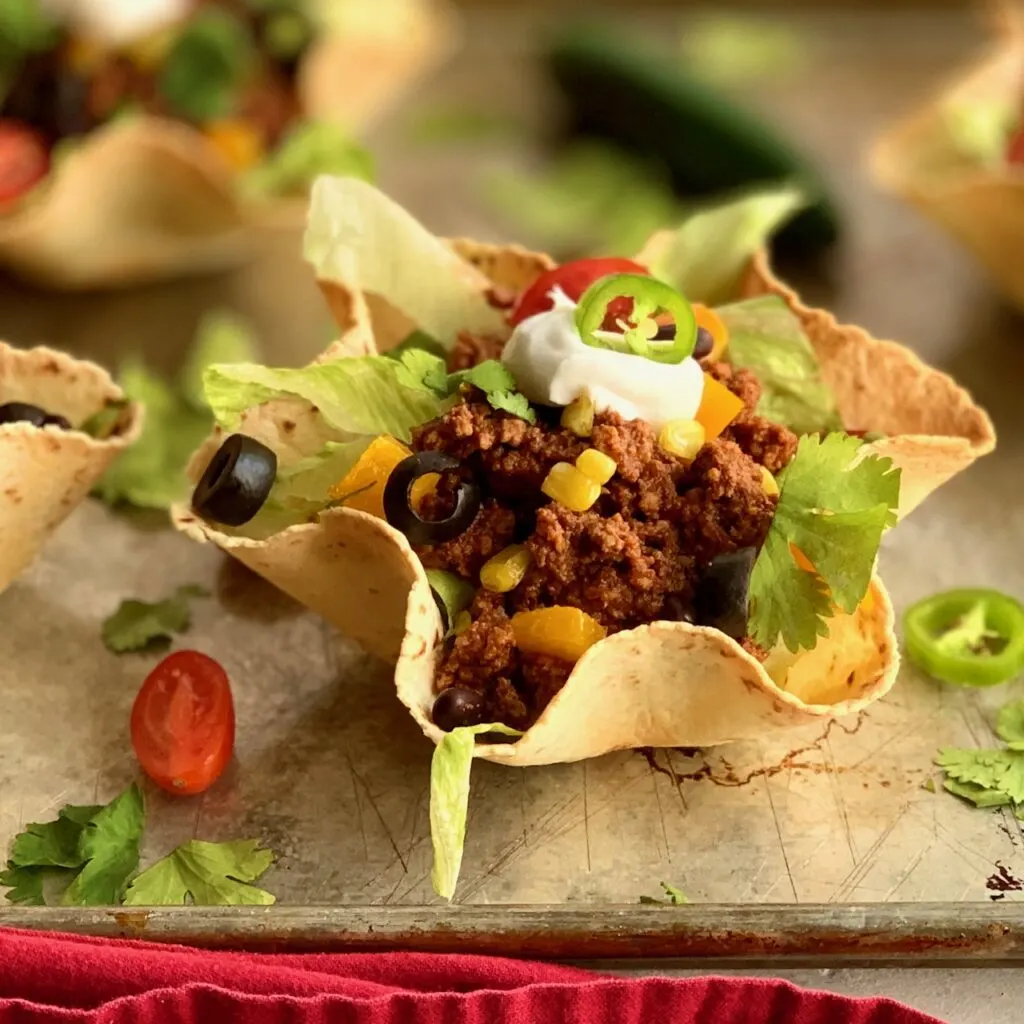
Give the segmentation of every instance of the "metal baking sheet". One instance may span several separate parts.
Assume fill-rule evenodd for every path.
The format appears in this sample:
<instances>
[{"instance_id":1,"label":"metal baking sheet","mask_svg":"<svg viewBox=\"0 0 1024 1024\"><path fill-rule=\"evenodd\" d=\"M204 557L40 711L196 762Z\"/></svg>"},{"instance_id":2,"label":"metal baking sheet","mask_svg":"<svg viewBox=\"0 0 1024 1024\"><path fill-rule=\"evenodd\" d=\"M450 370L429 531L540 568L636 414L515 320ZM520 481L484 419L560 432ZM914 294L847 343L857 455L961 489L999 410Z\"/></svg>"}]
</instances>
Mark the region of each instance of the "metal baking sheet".
<instances>
[{"instance_id":1,"label":"metal baking sheet","mask_svg":"<svg viewBox=\"0 0 1024 1024\"><path fill-rule=\"evenodd\" d=\"M265 881L281 903L267 910L97 911L0 909L0 923L236 944L346 948L452 948L578 958L587 956L1019 958L1024 845L1021 823L1006 811L978 811L924 785L938 775L930 762L940 745L991 746L993 710L1024 691L1019 684L987 691L938 687L907 666L891 696L855 718L702 753L671 750L620 753L580 764L518 770L480 763L474 770L465 863L454 910L431 893L427 795L430 747L395 697L388 667L366 656L316 618L216 551L192 544L146 516L125 516L89 502L72 516L27 575L0 598L0 847L29 821L47 819L62 803L107 800L136 775L126 729L131 701L155 657L111 655L100 642L100 622L126 597L159 599L181 583L205 583L215 596L198 604L186 643L219 658L232 677L238 712L237 758L222 781L203 797L176 800L151 791L144 863L184 840L259 837L280 855ZM1018 593L1024 589L1024 419L1019 400L1024 354L1021 322L999 308L975 269L936 232L898 204L870 192L859 171L859 155L873 132L967 53L977 33L960 15L916 21L863 15L835 33L813 16L799 23L831 47L816 65L817 90L797 82L768 91L761 101L821 154L851 212L848 238L827 279L799 280L806 294L881 334L906 341L971 387L996 420L1000 449L935 496L887 539L880 567L898 607L947 586L987 585ZM253 266L235 275L117 295L53 298L2 285L0 330L18 343L46 341L116 363L119 353L143 346L157 365L174 367L202 309L227 303L259 324L267 361L300 363L317 351L326 336L326 314L297 256L298 238L279 234L262 240ZM425 153L410 166L400 122L378 138L385 185L441 232L501 237L502 230L465 197L494 154ZM469 49L425 94L423 102L475 92L514 109L540 94L509 87L528 71L527 14L474 20ZM636 905L663 881L680 886L697 906L673 910ZM453 201L450 179L465 183L464 202Z\"/></svg>"}]
</instances>

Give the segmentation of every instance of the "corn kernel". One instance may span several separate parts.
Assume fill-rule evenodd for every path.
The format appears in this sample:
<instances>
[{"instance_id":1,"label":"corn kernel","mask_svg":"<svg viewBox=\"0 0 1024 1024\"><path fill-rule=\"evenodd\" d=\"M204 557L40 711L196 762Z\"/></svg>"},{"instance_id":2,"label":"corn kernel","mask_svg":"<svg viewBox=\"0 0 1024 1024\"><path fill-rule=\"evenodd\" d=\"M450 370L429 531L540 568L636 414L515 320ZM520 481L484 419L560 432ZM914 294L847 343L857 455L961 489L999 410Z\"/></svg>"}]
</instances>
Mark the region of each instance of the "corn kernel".
<instances>
[{"instance_id":1,"label":"corn kernel","mask_svg":"<svg viewBox=\"0 0 1024 1024\"><path fill-rule=\"evenodd\" d=\"M250 168L259 161L264 151L262 137L256 128L240 120L223 120L211 122L205 126L204 131L206 138L234 171L243 171Z\"/></svg>"},{"instance_id":2,"label":"corn kernel","mask_svg":"<svg viewBox=\"0 0 1024 1024\"><path fill-rule=\"evenodd\" d=\"M617 464L612 458L596 449L588 448L576 459L576 468L585 475L595 482L602 485L608 482L617 470Z\"/></svg>"},{"instance_id":3,"label":"corn kernel","mask_svg":"<svg viewBox=\"0 0 1024 1024\"><path fill-rule=\"evenodd\" d=\"M762 482L762 488L765 494L769 496L779 496L780 490L777 481L767 467L761 466Z\"/></svg>"},{"instance_id":4,"label":"corn kernel","mask_svg":"<svg viewBox=\"0 0 1024 1024\"><path fill-rule=\"evenodd\" d=\"M486 562L480 570L481 586L494 593L506 593L514 589L522 580L530 564L531 556L528 548L522 544L514 544L505 548Z\"/></svg>"},{"instance_id":5,"label":"corn kernel","mask_svg":"<svg viewBox=\"0 0 1024 1024\"><path fill-rule=\"evenodd\" d=\"M524 652L548 655L574 663L592 646L606 637L606 629L591 616L579 609L567 606L555 606L517 613L511 618L511 626L517 647Z\"/></svg>"},{"instance_id":6,"label":"corn kernel","mask_svg":"<svg viewBox=\"0 0 1024 1024\"><path fill-rule=\"evenodd\" d=\"M457 613L455 617L452 629L454 634L457 636L465 632L472 624L472 619L471 615L466 609Z\"/></svg>"},{"instance_id":7,"label":"corn kernel","mask_svg":"<svg viewBox=\"0 0 1024 1024\"><path fill-rule=\"evenodd\" d=\"M678 419L667 422L660 431L658 439L660 446L665 450L673 454L689 460L694 459L705 442L705 428L695 420Z\"/></svg>"},{"instance_id":8,"label":"corn kernel","mask_svg":"<svg viewBox=\"0 0 1024 1024\"><path fill-rule=\"evenodd\" d=\"M345 506L367 512L380 518L385 518L383 503L384 488L392 470L411 453L402 443L387 435L381 435L373 440L354 465L344 477L327 491L331 499L343 501Z\"/></svg>"},{"instance_id":9,"label":"corn kernel","mask_svg":"<svg viewBox=\"0 0 1024 1024\"><path fill-rule=\"evenodd\" d=\"M588 437L592 435L595 411L593 402L589 395L583 393L564 409L561 418L561 425L577 436L582 437Z\"/></svg>"},{"instance_id":10,"label":"corn kernel","mask_svg":"<svg viewBox=\"0 0 1024 1024\"><path fill-rule=\"evenodd\" d=\"M555 464L549 472L541 487L543 493L553 500L574 511L581 512L588 510L600 496L601 486L570 463L559 462Z\"/></svg>"}]
</instances>

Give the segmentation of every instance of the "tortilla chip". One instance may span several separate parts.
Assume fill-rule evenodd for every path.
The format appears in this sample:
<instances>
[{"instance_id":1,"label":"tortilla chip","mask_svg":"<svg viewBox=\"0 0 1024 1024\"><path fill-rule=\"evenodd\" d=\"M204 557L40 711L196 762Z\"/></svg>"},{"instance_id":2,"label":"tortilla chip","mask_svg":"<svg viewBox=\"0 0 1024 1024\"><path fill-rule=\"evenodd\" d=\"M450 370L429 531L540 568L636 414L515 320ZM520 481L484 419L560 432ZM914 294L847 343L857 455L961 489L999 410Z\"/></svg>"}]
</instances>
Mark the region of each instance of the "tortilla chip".
<instances>
[{"instance_id":1,"label":"tortilla chip","mask_svg":"<svg viewBox=\"0 0 1024 1024\"><path fill-rule=\"evenodd\" d=\"M67 431L54 427L38 428L23 422L0 425L0 592L28 566L49 536L89 492L115 458L136 439L141 428L142 410L134 403L125 408L114 434L102 442L76 430ZM23 401L39 406L78 425L109 401L124 399L124 395L104 370L92 363L81 361L44 347L20 351L0 341L0 403Z\"/></svg>"},{"instance_id":2,"label":"tortilla chip","mask_svg":"<svg viewBox=\"0 0 1024 1024\"><path fill-rule=\"evenodd\" d=\"M307 200L287 197L256 203L242 201L230 170L200 132L186 124L150 117L106 125L90 134L23 206L0 218L0 263L25 279L49 288L71 291L123 286L228 270L250 257L256 228L300 229L305 220ZM457 22L449 6L441 0L417 0L405 6L402 20L369 37L327 34L313 47L300 68L298 90L303 109L310 118L332 121L357 134L388 109L419 78L450 53L458 37Z\"/></svg>"},{"instance_id":3,"label":"tortilla chip","mask_svg":"<svg viewBox=\"0 0 1024 1024\"><path fill-rule=\"evenodd\" d=\"M856 712L889 691L899 668L891 602L878 580L855 613L829 619L830 637L797 658L777 649L763 666L717 630L664 621L611 636L589 650L536 724L515 744L477 744L476 756L509 764L537 764L573 760L633 746L705 746L761 735L766 730ZM212 541L325 618L346 635L381 657L396 659L396 691L428 736L437 741L441 735L430 720L441 622L423 568L402 534L366 513L342 508L323 513L317 523L292 527L260 542L218 531L182 505L172 511L177 526L198 541ZM857 328L839 326L829 314L805 308L793 292L774 279L763 256L756 258L742 284L745 297L774 291L785 299L804 322L843 413L857 429L879 429L894 435L876 446L900 464L909 487L904 513L957 471L994 446L989 418L949 379L894 342L878 342ZM320 282L344 334L323 356L328 359L391 349L406 336L410 323L381 300L336 280ZM248 411L239 429L290 455L312 455L326 440L311 407L297 400L278 400ZM482 278L480 287L522 290L553 264L549 257L519 248L455 240L449 244ZM218 432L193 459L189 474L197 480L221 441Z\"/></svg>"},{"instance_id":4,"label":"tortilla chip","mask_svg":"<svg viewBox=\"0 0 1024 1024\"><path fill-rule=\"evenodd\" d=\"M928 103L891 127L877 139L869 155L868 167L877 185L909 202L966 247L982 265L1006 298L1024 310L1024 173L1019 166L984 167L954 152L946 121L951 103L1018 103L1024 89L1024 18L1019 8L1008 6L998 8L998 40L984 60L959 74Z\"/></svg>"}]
</instances>

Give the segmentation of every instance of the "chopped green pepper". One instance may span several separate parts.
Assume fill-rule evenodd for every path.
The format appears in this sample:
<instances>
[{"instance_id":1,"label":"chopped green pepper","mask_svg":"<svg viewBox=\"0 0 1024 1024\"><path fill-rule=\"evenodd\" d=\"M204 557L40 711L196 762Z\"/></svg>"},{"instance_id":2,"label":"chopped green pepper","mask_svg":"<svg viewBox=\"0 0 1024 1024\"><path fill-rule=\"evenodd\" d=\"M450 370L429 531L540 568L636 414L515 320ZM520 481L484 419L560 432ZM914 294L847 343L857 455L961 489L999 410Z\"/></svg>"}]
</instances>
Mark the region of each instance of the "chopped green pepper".
<instances>
[{"instance_id":1,"label":"chopped green pepper","mask_svg":"<svg viewBox=\"0 0 1024 1024\"><path fill-rule=\"evenodd\" d=\"M576 310L575 321L583 342L589 346L636 354L664 364L678 364L693 353L696 344L697 324L692 306L682 295L666 283L646 275L624 273L609 275L594 282L581 297ZM666 341L653 340L659 332L659 325L653 318L660 312L670 314L674 325L674 337ZM621 336L600 329L610 311L623 331ZM624 300L633 300L629 323L616 315Z\"/></svg>"},{"instance_id":2,"label":"chopped green pepper","mask_svg":"<svg viewBox=\"0 0 1024 1024\"><path fill-rule=\"evenodd\" d=\"M942 593L918 602L905 612L903 626L907 653L913 663L932 677L946 682L971 686L991 686L1007 681L1024 669L1024 606L1014 598L991 589L960 589Z\"/></svg>"}]
</instances>

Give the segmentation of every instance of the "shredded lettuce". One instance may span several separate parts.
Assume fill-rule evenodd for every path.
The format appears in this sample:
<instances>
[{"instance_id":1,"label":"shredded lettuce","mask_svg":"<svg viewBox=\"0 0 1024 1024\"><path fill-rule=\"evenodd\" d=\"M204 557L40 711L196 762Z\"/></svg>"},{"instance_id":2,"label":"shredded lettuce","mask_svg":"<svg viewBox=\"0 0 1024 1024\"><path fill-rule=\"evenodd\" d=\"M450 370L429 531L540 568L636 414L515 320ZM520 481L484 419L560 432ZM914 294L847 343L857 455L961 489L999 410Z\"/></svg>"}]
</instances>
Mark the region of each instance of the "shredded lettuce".
<instances>
[{"instance_id":1,"label":"shredded lettuce","mask_svg":"<svg viewBox=\"0 0 1024 1024\"><path fill-rule=\"evenodd\" d=\"M242 318L227 310L215 310L206 314L201 320L191 349L188 354L180 376L181 391L186 400L196 409L207 409L203 384L203 374L208 366L216 364L253 362L259 352L253 328Z\"/></svg>"},{"instance_id":2,"label":"shredded lettuce","mask_svg":"<svg viewBox=\"0 0 1024 1024\"><path fill-rule=\"evenodd\" d=\"M459 332L505 333L503 314L491 306L486 297L490 284L486 276L464 261L395 202L370 185L354 178L320 177L313 186L303 252L320 279L339 282L379 296L410 319L419 329L449 348Z\"/></svg>"},{"instance_id":3,"label":"shredded lettuce","mask_svg":"<svg viewBox=\"0 0 1024 1024\"><path fill-rule=\"evenodd\" d=\"M671 284L691 300L710 305L717 305L734 297L749 260L793 215L808 204L808 198L796 186L747 193L727 203L709 206L687 218L669 237L658 240L655 247L637 257L653 274Z\"/></svg>"},{"instance_id":4,"label":"shredded lettuce","mask_svg":"<svg viewBox=\"0 0 1024 1024\"><path fill-rule=\"evenodd\" d=\"M292 397L304 399L314 406L328 425L349 435L377 435L385 433L408 442L413 427L437 417L441 410L441 402L431 391L408 385L399 362L383 355L341 359L297 369L275 369L254 364L218 365L209 367L204 374L205 397L218 423L230 430L238 427L243 411L277 398Z\"/></svg>"},{"instance_id":5,"label":"shredded lettuce","mask_svg":"<svg viewBox=\"0 0 1024 1024\"><path fill-rule=\"evenodd\" d=\"M783 424L799 434L822 433L844 429L834 396L822 377L817 357L798 319L779 296L764 296L720 307L716 310L729 332L729 345L726 356L734 365L752 370L759 378L763 389L757 412L774 422Z\"/></svg>"},{"instance_id":6,"label":"shredded lettuce","mask_svg":"<svg viewBox=\"0 0 1024 1024\"><path fill-rule=\"evenodd\" d=\"M329 442L317 454L280 468L269 498L284 507L299 507L310 503L321 509L329 503L328 490L349 472L372 441L372 437L364 437L348 442Z\"/></svg>"},{"instance_id":7,"label":"shredded lettuce","mask_svg":"<svg viewBox=\"0 0 1024 1024\"><path fill-rule=\"evenodd\" d=\"M436 569L426 569L426 575L431 587L445 606L449 632L451 632L457 615L468 608L472 602L477 589L469 582L456 574Z\"/></svg>"}]
</instances>

